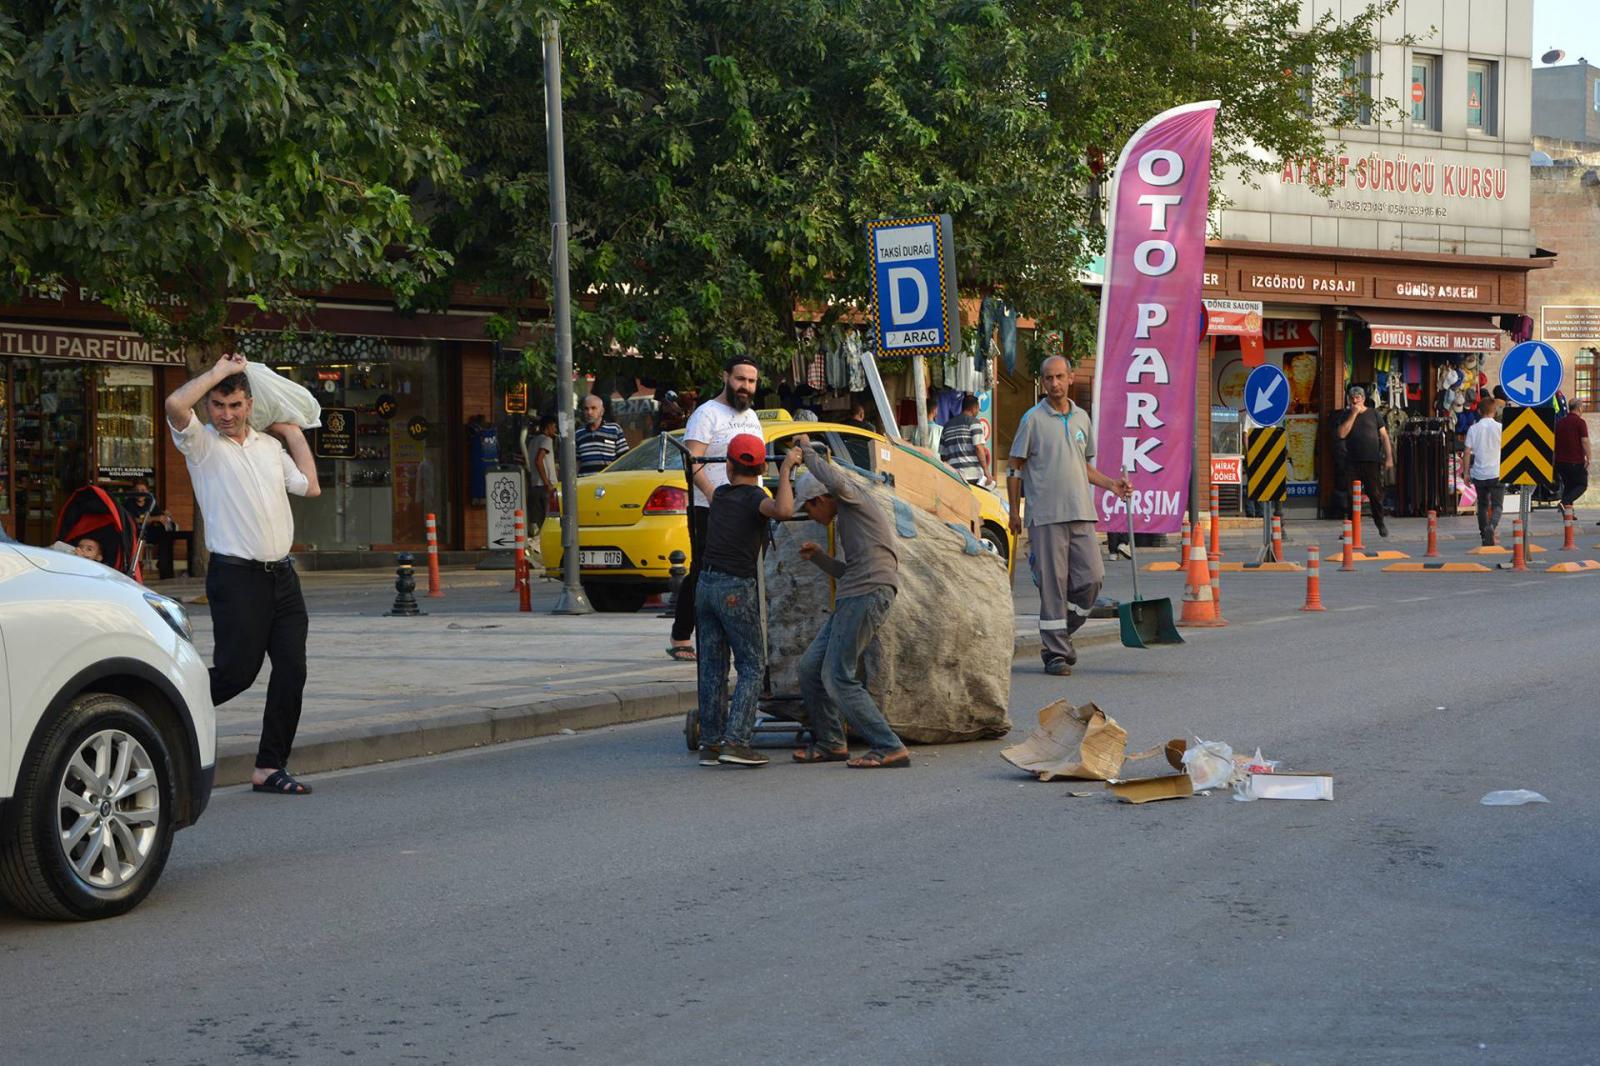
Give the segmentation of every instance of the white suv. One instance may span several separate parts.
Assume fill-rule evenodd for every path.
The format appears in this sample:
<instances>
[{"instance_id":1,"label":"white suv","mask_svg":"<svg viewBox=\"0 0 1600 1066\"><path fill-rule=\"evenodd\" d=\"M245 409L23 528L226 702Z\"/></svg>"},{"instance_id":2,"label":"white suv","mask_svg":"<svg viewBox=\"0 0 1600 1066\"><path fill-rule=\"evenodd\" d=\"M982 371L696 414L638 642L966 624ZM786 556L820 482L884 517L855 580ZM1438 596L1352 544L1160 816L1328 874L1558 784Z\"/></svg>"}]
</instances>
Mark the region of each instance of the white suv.
<instances>
[{"instance_id":1,"label":"white suv","mask_svg":"<svg viewBox=\"0 0 1600 1066\"><path fill-rule=\"evenodd\" d=\"M215 774L215 720L206 668L193 645L184 608L103 565L62 552L18 545L0 532L0 897L25 913L47 918L92 919L126 913L150 892L166 863L174 830L194 823L207 805Z\"/></svg>"}]
</instances>

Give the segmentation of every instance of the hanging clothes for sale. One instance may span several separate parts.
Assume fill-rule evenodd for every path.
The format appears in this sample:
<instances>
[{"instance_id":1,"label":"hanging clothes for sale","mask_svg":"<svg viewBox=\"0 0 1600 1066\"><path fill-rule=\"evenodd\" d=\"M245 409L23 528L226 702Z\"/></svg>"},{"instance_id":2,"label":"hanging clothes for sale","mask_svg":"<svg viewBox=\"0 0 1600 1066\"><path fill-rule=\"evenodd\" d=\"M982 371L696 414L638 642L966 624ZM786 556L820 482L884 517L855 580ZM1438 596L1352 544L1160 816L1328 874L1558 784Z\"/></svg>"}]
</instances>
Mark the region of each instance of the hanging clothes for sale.
<instances>
[{"instance_id":1,"label":"hanging clothes for sale","mask_svg":"<svg viewBox=\"0 0 1600 1066\"><path fill-rule=\"evenodd\" d=\"M867 387L866 375L862 362L862 344L860 336L856 331L852 330L846 334L844 345L847 363L847 388L853 393L865 391Z\"/></svg>"},{"instance_id":2,"label":"hanging clothes for sale","mask_svg":"<svg viewBox=\"0 0 1600 1066\"><path fill-rule=\"evenodd\" d=\"M847 361L842 331L835 325L829 328L825 342L825 389L832 391L841 391L847 387L849 379Z\"/></svg>"}]
</instances>

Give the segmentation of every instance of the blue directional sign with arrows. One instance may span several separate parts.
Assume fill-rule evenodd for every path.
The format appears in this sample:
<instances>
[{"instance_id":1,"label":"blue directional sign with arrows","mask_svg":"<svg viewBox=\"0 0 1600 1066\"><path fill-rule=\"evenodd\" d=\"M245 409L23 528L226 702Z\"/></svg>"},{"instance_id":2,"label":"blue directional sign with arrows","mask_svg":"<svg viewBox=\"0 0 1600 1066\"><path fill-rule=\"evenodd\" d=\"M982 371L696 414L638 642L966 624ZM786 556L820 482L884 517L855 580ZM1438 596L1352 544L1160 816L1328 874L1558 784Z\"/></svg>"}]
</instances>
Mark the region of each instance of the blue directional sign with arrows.
<instances>
[{"instance_id":1,"label":"blue directional sign with arrows","mask_svg":"<svg viewBox=\"0 0 1600 1066\"><path fill-rule=\"evenodd\" d=\"M1247 379L1244 392L1246 410L1250 418L1260 427L1273 427L1281 423L1288 412L1290 388L1283 370L1272 364L1264 364L1253 369Z\"/></svg>"},{"instance_id":2,"label":"blue directional sign with arrows","mask_svg":"<svg viewBox=\"0 0 1600 1066\"><path fill-rule=\"evenodd\" d=\"M1541 341L1527 341L1515 345L1503 358L1499 370L1500 383L1510 401L1514 404L1525 407L1540 407L1549 402L1561 384L1563 373L1561 357L1553 347Z\"/></svg>"}]
</instances>

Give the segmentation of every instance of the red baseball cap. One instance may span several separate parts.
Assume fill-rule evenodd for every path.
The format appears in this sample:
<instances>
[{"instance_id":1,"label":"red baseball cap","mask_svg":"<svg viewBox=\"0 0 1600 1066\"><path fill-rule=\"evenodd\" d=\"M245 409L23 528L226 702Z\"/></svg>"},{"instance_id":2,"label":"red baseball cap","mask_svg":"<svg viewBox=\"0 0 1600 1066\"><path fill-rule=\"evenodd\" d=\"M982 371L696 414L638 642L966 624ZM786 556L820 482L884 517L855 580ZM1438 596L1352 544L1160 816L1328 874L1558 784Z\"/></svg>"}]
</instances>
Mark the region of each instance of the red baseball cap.
<instances>
[{"instance_id":1,"label":"red baseball cap","mask_svg":"<svg viewBox=\"0 0 1600 1066\"><path fill-rule=\"evenodd\" d=\"M764 466L766 459L766 448L764 440L759 436L743 432L730 440L726 454L729 459L746 466Z\"/></svg>"}]
</instances>

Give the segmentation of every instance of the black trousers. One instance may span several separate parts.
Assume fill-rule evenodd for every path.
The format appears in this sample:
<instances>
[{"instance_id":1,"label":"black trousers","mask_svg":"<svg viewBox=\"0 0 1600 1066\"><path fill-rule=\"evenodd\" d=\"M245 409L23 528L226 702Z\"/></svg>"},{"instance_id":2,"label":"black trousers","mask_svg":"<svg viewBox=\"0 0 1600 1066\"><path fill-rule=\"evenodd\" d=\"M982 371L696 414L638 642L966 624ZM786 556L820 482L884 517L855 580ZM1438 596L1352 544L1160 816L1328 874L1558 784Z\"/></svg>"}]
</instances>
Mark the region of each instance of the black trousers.
<instances>
[{"instance_id":1,"label":"black trousers","mask_svg":"<svg viewBox=\"0 0 1600 1066\"><path fill-rule=\"evenodd\" d=\"M1555 469L1561 489L1561 501L1564 506L1572 506L1577 499L1583 495L1587 488L1588 480L1587 463L1574 463L1556 462Z\"/></svg>"},{"instance_id":2,"label":"black trousers","mask_svg":"<svg viewBox=\"0 0 1600 1066\"><path fill-rule=\"evenodd\" d=\"M153 555L157 561L157 571L160 578L167 581L174 577L174 539L162 523L147 523L143 531L147 549L146 559Z\"/></svg>"},{"instance_id":3,"label":"black trousers","mask_svg":"<svg viewBox=\"0 0 1600 1066\"><path fill-rule=\"evenodd\" d=\"M212 557L205 582L215 634L214 665L209 673L213 705L221 705L254 685L265 657L270 657L271 668L256 767L276 770L286 768L301 714L303 691L307 675L306 656L308 617L296 571L288 564L270 572L223 563Z\"/></svg>"},{"instance_id":4,"label":"black trousers","mask_svg":"<svg viewBox=\"0 0 1600 1066\"><path fill-rule=\"evenodd\" d=\"M690 567L678 590L671 636L672 641L687 641L695 634L695 599L702 552L701 547L706 536L709 511L709 507L691 506L689 517L691 552Z\"/></svg>"},{"instance_id":5,"label":"black trousers","mask_svg":"<svg viewBox=\"0 0 1600 1066\"><path fill-rule=\"evenodd\" d=\"M1383 462L1376 461L1349 461L1346 468L1344 487L1353 507L1353 483L1358 480L1362 482L1363 492L1370 505L1369 509L1375 525L1381 528L1386 523L1382 500L1384 493L1382 477L1384 468Z\"/></svg>"}]
</instances>

